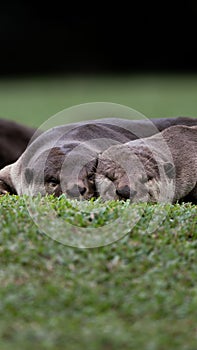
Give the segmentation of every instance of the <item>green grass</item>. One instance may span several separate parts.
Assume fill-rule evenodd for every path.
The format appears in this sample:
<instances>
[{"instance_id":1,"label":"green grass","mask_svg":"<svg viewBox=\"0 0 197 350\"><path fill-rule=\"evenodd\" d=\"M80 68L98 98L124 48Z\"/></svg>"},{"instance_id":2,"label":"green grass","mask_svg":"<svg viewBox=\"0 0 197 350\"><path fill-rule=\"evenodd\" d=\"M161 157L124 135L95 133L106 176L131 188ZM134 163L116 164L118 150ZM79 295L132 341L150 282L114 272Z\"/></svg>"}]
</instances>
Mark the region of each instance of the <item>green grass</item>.
<instances>
[{"instance_id":1,"label":"green grass","mask_svg":"<svg viewBox=\"0 0 197 350\"><path fill-rule=\"evenodd\" d=\"M40 231L28 213L25 197L7 196L0 198L1 233L0 240L1 267L0 272L0 349L7 349L96 349L195 349L197 342L197 253L197 214L196 207L189 204L177 205L161 205L157 207L166 213L165 219L157 224L154 230L147 231L147 223L154 219L155 206L143 204L134 207L144 210L142 217L128 234L113 244L92 249L82 249L65 246L55 241ZM99 201L91 202L88 207L83 201L78 205L62 196L61 198L44 198L42 211L43 217L48 211L48 203L59 217L80 227L99 227L113 221L129 207L127 203L109 202L104 205ZM97 215L92 215L93 210L97 209ZM53 221L48 220L48 225L53 225Z\"/></svg>"},{"instance_id":2,"label":"green grass","mask_svg":"<svg viewBox=\"0 0 197 350\"><path fill-rule=\"evenodd\" d=\"M43 198L35 213L40 214L48 233L58 233L54 216L47 218L50 210L66 225L70 223L79 230L89 231L89 236L103 232L102 228L112 223L116 227L110 234L117 233L115 242L106 246L89 249L81 249L64 245L46 235L29 215L26 197L6 196L0 198L0 350L25 349L112 350L116 349L153 350L197 350L197 213L196 206L188 204L176 205L160 205L154 206L143 204L131 206L126 202L109 202L104 204L100 201L80 202L68 200L63 196L58 199L51 197ZM0 116L37 126L58 111L76 104L99 101L119 103L129 106L150 117L164 117L182 115L197 116L197 77L187 76L149 76L99 77L56 77L7 80L0 80ZM126 222L125 232L119 230L116 219L120 217L124 220L131 208L131 214ZM136 224L129 230L129 226L136 212L140 214Z\"/></svg>"}]
</instances>

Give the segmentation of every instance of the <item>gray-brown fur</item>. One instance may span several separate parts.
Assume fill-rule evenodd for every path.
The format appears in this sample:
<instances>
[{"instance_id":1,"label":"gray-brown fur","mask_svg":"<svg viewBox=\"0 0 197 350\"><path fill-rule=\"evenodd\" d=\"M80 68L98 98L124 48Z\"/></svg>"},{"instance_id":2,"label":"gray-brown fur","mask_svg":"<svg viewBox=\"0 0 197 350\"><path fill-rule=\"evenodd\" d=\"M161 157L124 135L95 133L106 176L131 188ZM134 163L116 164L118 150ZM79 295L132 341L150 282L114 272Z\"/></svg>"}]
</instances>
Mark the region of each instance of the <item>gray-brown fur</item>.
<instances>
[{"instance_id":1,"label":"gray-brown fur","mask_svg":"<svg viewBox=\"0 0 197 350\"><path fill-rule=\"evenodd\" d=\"M19 123L17 123L13 121L4 119L0 119L0 169L4 168L7 165L14 163L21 155L25 150L29 142L36 130L36 129L28 127Z\"/></svg>"},{"instance_id":2,"label":"gray-brown fur","mask_svg":"<svg viewBox=\"0 0 197 350\"><path fill-rule=\"evenodd\" d=\"M56 127L44 133L32 143L16 162L6 167L0 171L0 190L2 194L8 193L14 193L21 194L26 193L34 195L40 192L43 196L47 193L58 196L65 193L72 197L81 197L88 199L96 195L97 190L95 186L95 176L99 154L113 145L122 144L143 137L147 137L156 133L166 128L170 125L182 124L191 125L197 125L197 118L181 117L177 118L172 118L134 121L121 119L104 119Z\"/></svg>"},{"instance_id":3,"label":"gray-brown fur","mask_svg":"<svg viewBox=\"0 0 197 350\"><path fill-rule=\"evenodd\" d=\"M96 177L97 190L104 199L129 199L133 202L165 202L190 201L197 204L197 127L177 126L172 126L160 133L151 137L130 142L123 145L112 146L99 156Z\"/></svg>"}]
</instances>

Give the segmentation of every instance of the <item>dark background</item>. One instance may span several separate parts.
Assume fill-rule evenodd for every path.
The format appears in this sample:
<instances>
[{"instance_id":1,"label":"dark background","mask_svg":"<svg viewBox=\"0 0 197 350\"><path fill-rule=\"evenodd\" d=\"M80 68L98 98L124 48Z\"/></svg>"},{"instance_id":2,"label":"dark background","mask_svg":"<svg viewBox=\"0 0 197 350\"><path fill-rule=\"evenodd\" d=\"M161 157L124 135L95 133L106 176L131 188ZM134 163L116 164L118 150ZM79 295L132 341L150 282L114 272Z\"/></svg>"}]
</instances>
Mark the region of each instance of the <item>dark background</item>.
<instances>
[{"instance_id":1,"label":"dark background","mask_svg":"<svg viewBox=\"0 0 197 350\"><path fill-rule=\"evenodd\" d=\"M197 71L197 52L196 48L197 36L197 2L193 1L180 3L176 5L159 1L157 6L149 3L136 2L117 6L114 4L107 8L100 3L95 3L87 9L76 3L69 6L66 2L62 5L57 2L40 4L16 1L17 2L5 2L0 5L0 75L6 75L52 73L82 73L116 72L161 71Z\"/></svg>"}]
</instances>

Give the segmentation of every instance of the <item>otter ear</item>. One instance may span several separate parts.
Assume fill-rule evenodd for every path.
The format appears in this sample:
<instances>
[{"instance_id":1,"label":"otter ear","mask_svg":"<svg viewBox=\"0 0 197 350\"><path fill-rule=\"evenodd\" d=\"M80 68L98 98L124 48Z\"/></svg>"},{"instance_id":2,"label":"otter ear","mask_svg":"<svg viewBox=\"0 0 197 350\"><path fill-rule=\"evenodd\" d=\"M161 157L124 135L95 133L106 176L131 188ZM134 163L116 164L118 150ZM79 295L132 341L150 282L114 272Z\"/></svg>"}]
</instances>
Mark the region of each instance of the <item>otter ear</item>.
<instances>
[{"instance_id":1,"label":"otter ear","mask_svg":"<svg viewBox=\"0 0 197 350\"><path fill-rule=\"evenodd\" d=\"M34 172L32 168L26 168L24 173L25 179L28 185L29 184L33 181Z\"/></svg>"},{"instance_id":2,"label":"otter ear","mask_svg":"<svg viewBox=\"0 0 197 350\"><path fill-rule=\"evenodd\" d=\"M173 164L169 162L165 162L164 165L164 170L169 179L173 179L175 176L175 168Z\"/></svg>"}]
</instances>

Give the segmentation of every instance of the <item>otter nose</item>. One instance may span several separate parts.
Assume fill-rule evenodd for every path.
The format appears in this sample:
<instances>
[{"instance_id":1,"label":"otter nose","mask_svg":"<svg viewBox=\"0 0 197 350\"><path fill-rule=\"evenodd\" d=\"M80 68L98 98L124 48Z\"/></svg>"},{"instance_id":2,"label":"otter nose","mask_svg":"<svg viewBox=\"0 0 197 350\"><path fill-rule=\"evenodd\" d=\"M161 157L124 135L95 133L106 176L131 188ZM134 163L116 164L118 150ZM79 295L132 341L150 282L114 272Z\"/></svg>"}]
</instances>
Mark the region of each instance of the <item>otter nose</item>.
<instances>
[{"instance_id":1,"label":"otter nose","mask_svg":"<svg viewBox=\"0 0 197 350\"><path fill-rule=\"evenodd\" d=\"M75 184L72 188L66 191L69 196L74 197L79 197L80 195L84 195L86 191L86 188L84 187L79 186Z\"/></svg>"},{"instance_id":2,"label":"otter nose","mask_svg":"<svg viewBox=\"0 0 197 350\"><path fill-rule=\"evenodd\" d=\"M116 194L121 198L125 199L129 199L134 197L136 195L137 191L130 189L128 185L125 186L120 188L116 190Z\"/></svg>"}]
</instances>

